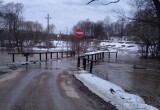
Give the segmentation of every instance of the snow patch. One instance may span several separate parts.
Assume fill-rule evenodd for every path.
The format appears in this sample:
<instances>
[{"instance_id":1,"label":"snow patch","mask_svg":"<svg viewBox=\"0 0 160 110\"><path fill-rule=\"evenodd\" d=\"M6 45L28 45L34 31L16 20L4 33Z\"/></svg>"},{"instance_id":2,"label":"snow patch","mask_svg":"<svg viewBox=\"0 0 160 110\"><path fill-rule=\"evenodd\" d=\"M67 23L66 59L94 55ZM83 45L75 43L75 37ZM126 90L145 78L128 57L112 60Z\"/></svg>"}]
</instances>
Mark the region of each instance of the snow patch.
<instances>
[{"instance_id":1,"label":"snow patch","mask_svg":"<svg viewBox=\"0 0 160 110\"><path fill-rule=\"evenodd\" d=\"M61 48L62 47L52 48L48 48L50 49L44 48L39 48L35 47L31 49L34 51L39 52L46 52L59 51L66 51L69 50L65 47Z\"/></svg>"},{"instance_id":2,"label":"snow patch","mask_svg":"<svg viewBox=\"0 0 160 110\"><path fill-rule=\"evenodd\" d=\"M124 41L118 42L117 40L116 42L114 41L106 42L104 41L100 43L100 46L106 46L107 47L109 51L115 51L115 50L119 52L121 50L122 51L126 51L128 55L128 52L137 53L138 49L139 51L139 46L136 44L132 42Z\"/></svg>"},{"instance_id":3,"label":"snow patch","mask_svg":"<svg viewBox=\"0 0 160 110\"><path fill-rule=\"evenodd\" d=\"M158 110L158 109L152 106L145 104L144 100L139 96L132 94L127 93L120 87L114 84L100 78L92 74L86 73L84 71L80 71L78 72L82 74L75 74L75 77L79 80L94 93L106 101L109 102L117 107L118 110Z\"/></svg>"}]
</instances>

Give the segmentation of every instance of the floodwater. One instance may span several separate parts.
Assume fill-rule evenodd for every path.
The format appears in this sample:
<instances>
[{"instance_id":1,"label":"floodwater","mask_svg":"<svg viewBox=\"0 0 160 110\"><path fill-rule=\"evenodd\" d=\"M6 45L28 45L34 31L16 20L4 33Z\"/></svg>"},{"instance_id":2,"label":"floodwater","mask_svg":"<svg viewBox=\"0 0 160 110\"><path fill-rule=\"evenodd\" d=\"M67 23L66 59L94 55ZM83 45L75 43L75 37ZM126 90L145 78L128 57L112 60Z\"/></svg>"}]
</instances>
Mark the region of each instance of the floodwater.
<instances>
[{"instance_id":1,"label":"floodwater","mask_svg":"<svg viewBox=\"0 0 160 110\"><path fill-rule=\"evenodd\" d=\"M126 55L118 54L118 59L115 58L115 55L112 55L110 59L107 57L107 53L105 56L105 59L101 62L94 66L93 73L119 86L120 86L127 91L131 93L137 94L144 98L147 103L155 106L159 108L160 108L160 64L158 60L152 59L140 59L139 56L133 54L131 55Z\"/></svg>"},{"instance_id":2,"label":"floodwater","mask_svg":"<svg viewBox=\"0 0 160 110\"><path fill-rule=\"evenodd\" d=\"M159 62L158 60L144 59L140 59L138 58L140 57L135 54L129 54L131 55L125 54L121 54L121 52L116 60L115 55L111 55L110 59L108 58L108 54L105 54L105 59L94 66L93 70L93 74L95 74L103 78L104 79L116 84L116 85L120 86L127 91L131 93L137 94L144 98L147 103L157 107L160 108L160 67ZM54 65L53 61L54 59L46 62L28 65L23 67L28 69L29 71L39 69L46 69L51 71L55 71L59 70L62 66L67 69L74 70L76 67L76 60L72 58L72 63L69 68L67 65L63 65L61 61L57 59L57 61L60 66ZM7 53L6 51L0 53L0 66L5 65L12 62L12 56ZM25 57L21 55L16 55L15 61L25 61ZM29 56L29 60L39 60L39 55ZM70 60L66 61L70 63ZM45 58L45 54L43 57Z\"/></svg>"},{"instance_id":3,"label":"floodwater","mask_svg":"<svg viewBox=\"0 0 160 110\"><path fill-rule=\"evenodd\" d=\"M67 73L70 70L74 71L75 69L73 65L76 63L74 58L63 58L65 59L61 59L55 60L56 59L45 61L47 62L38 62L34 64L25 65L18 69L12 71L16 71L17 72L12 72L12 74L2 74L10 77L11 75L12 79L4 81L1 81L0 88L0 99L0 108L4 110L23 110L21 109L30 110L79 110L83 109L84 110L95 110L93 105L89 103L91 102L86 101L84 97L76 97L75 99L75 94L71 95L70 90L72 89L72 94L74 90L71 86L69 91L67 90L62 90L65 89L69 84L71 85L70 79L68 84L65 83L66 80L61 79L59 82L59 75L61 76L64 72L67 77ZM5 59L1 59L1 64L7 64L7 62L10 62L10 56L6 53L2 53L1 56L4 55ZM61 87L60 88L59 83L61 84L61 80L62 81L63 86ZM68 96L63 92L67 91ZM19 69L22 69L22 71L18 72ZM18 60L20 61L20 55ZM35 60L36 56L33 59ZM9 61L7 61L7 57L8 59ZM22 59L24 59L23 56ZM16 75L14 74L17 73ZM66 106L61 106L64 105Z\"/></svg>"},{"instance_id":4,"label":"floodwater","mask_svg":"<svg viewBox=\"0 0 160 110\"><path fill-rule=\"evenodd\" d=\"M9 55L7 51L0 51L0 66L5 66L10 63L14 63L12 61L12 56L10 53ZM15 62L20 62L18 63L25 62L26 61L26 57L23 55L19 54L15 54ZM39 54L35 54L33 55L29 55L28 60L29 61L38 61L39 59ZM45 60L46 59L46 55L44 54L42 54L42 60ZM56 55L54 54L52 56L54 60L56 57ZM48 53L47 58L50 59L50 54L49 55ZM59 56L60 58L60 55Z\"/></svg>"}]
</instances>

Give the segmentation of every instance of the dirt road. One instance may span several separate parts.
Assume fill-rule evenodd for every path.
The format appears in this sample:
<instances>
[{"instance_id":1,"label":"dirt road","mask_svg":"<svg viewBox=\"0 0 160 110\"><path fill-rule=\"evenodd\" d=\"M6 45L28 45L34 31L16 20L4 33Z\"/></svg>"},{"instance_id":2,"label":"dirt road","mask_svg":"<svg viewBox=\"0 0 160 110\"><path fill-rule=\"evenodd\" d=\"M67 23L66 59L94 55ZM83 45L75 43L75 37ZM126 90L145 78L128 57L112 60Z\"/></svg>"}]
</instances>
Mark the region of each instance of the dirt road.
<instances>
[{"instance_id":1,"label":"dirt road","mask_svg":"<svg viewBox=\"0 0 160 110\"><path fill-rule=\"evenodd\" d=\"M50 61L32 65L30 65L25 68L20 68L16 70L15 69L12 73L8 73L0 76L0 109L3 110L92 110L99 109L92 99L92 101L86 96L81 93L75 88L76 86L73 81L70 74L75 68L75 60L68 58L69 59L64 59L56 61Z\"/></svg>"}]
</instances>

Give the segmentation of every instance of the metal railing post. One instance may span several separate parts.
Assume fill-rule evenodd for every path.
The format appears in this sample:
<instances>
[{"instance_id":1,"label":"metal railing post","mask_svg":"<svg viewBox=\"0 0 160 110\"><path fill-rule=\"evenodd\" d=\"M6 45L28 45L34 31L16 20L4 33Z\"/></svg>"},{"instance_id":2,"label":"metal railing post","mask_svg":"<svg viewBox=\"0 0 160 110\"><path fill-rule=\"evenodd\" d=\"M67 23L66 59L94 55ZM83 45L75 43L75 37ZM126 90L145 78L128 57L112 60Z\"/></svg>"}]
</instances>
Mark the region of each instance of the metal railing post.
<instances>
[{"instance_id":1,"label":"metal railing post","mask_svg":"<svg viewBox=\"0 0 160 110\"><path fill-rule=\"evenodd\" d=\"M86 69L86 60L87 59L83 58L83 67L85 71Z\"/></svg>"},{"instance_id":2,"label":"metal railing post","mask_svg":"<svg viewBox=\"0 0 160 110\"><path fill-rule=\"evenodd\" d=\"M13 52L12 57L12 62L15 62L15 56Z\"/></svg>"},{"instance_id":3,"label":"metal railing post","mask_svg":"<svg viewBox=\"0 0 160 110\"><path fill-rule=\"evenodd\" d=\"M80 67L80 58L82 57L78 57L77 67Z\"/></svg>"},{"instance_id":4,"label":"metal railing post","mask_svg":"<svg viewBox=\"0 0 160 110\"><path fill-rule=\"evenodd\" d=\"M93 61L91 61L90 68L90 73L92 73L93 63Z\"/></svg>"}]
</instances>

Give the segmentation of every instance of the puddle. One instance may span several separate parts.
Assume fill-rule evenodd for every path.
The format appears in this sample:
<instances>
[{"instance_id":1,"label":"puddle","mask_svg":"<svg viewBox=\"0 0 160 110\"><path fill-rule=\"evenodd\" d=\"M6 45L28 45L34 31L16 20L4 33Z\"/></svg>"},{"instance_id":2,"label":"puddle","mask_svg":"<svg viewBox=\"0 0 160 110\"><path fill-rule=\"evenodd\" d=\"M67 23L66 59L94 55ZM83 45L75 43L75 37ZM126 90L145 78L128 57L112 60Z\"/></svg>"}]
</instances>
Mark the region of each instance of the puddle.
<instances>
[{"instance_id":1,"label":"puddle","mask_svg":"<svg viewBox=\"0 0 160 110\"><path fill-rule=\"evenodd\" d=\"M80 98L78 94L75 90L72 85L73 85L71 80L70 80L68 75L67 74L65 75L61 75L60 78L61 80L60 85L66 96L70 97L71 98Z\"/></svg>"}]
</instances>

